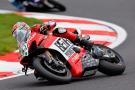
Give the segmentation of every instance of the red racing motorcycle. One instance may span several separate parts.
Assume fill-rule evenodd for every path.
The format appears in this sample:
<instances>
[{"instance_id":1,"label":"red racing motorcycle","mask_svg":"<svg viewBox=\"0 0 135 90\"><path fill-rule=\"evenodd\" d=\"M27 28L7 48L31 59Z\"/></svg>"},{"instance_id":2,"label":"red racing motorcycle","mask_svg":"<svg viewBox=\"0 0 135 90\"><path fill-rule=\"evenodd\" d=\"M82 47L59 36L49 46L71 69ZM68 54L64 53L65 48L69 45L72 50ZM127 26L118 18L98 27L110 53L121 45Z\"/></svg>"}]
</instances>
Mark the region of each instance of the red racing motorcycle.
<instances>
[{"instance_id":1,"label":"red racing motorcycle","mask_svg":"<svg viewBox=\"0 0 135 90\"><path fill-rule=\"evenodd\" d=\"M67 39L59 37L56 37L50 34L48 35L44 35L36 33L32 33L31 37L29 38L27 43L28 47L24 44L22 48L22 52L21 54L23 55L21 59L21 64L23 64L24 65L23 72L27 73L27 69L30 68L36 70L41 75L45 78L50 81L57 82L61 82L65 83L69 82L75 77L84 77L91 76L95 75L96 71L98 71L110 76L115 75L119 75L123 73L125 69L125 64L121 56L116 52L110 48L102 45L94 44L92 45L92 49L90 50L88 50L84 48L74 44L74 43ZM102 55L99 56L101 57L94 56L95 49L99 49L102 51Z\"/></svg>"}]
</instances>

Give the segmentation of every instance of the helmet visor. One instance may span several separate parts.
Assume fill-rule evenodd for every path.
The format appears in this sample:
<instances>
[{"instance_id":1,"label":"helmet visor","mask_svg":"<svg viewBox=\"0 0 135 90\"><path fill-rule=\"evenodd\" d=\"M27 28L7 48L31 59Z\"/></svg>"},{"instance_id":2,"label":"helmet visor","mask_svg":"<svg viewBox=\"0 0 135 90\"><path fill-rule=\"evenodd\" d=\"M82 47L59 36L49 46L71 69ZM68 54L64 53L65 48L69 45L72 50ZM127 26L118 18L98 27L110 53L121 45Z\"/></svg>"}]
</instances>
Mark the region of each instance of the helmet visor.
<instances>
[{"instance_id":1,"label":"helmet visor","mask_svg":"<svg viewBox=\"0 0 135 90\"><path fill-rule=\"evenodd\" d=\"M17 29L19 30L15 30L13 33L13 35L19 43L26 42L30 35L31 31L29 30L23 30Z\"/></svg>"}]
</instances>

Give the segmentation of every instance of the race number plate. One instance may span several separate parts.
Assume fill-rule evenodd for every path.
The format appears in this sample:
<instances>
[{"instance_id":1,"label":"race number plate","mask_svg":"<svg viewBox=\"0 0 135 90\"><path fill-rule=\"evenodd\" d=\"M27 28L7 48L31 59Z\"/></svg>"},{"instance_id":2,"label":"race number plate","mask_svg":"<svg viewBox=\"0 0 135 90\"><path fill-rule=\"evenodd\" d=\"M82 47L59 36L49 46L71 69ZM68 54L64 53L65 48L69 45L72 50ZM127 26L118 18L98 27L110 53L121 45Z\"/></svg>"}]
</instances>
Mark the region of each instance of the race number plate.
<instances>
[{"instance_id":1,"label":"race number plate","mask_svg":"<svg viewBox=\"0 0 135 90\"><path fill-rule=\"evenodd\" d=\"M72 42L67 39L60 38L54 43L66 56L70 57L76 52L73 50L73 46L74 46Z\"/></svg>"}]
</instances>

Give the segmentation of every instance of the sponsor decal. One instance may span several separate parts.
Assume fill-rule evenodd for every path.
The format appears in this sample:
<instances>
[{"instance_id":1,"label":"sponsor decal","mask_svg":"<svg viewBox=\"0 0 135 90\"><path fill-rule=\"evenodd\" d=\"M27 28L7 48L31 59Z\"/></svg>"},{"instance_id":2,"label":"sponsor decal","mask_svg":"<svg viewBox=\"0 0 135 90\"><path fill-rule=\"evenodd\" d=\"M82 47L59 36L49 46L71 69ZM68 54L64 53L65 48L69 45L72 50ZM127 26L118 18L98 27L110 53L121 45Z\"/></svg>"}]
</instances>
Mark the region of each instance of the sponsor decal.
<instances>
[{"instance_id":1,"label":"sponsor decal","mask_svg":"<svg viewBox=\"0 0 135 90\"><path fill-rule=\"evenodd\" d=\"M25 17L34 18L44 21L42 22L46 22L50 20L53 20L57 22L57 27L70 28L72 28L79 29L83 36L84 35L90 35L91 39L94 43L101 44L103 44L112 48L114 48L118 46L124 42L127 36L127 34L125 30L121 27L117 25L107 22L93 19L77 17L69 16L59 15L43 13L28 13L24 12L20 13L21 12L16 12L10 11L0 10L0 13L17 13L15 14L23 16ZM18 52L12 52L14 53L10 53L3 56L0 56L0 76L1 80L9 78L12 78L17 76L24 75L21 71L22 67L19 62L18 58L19 54ZM32 73L31 70L30 73Z\"/></svg>"}]
</instances>

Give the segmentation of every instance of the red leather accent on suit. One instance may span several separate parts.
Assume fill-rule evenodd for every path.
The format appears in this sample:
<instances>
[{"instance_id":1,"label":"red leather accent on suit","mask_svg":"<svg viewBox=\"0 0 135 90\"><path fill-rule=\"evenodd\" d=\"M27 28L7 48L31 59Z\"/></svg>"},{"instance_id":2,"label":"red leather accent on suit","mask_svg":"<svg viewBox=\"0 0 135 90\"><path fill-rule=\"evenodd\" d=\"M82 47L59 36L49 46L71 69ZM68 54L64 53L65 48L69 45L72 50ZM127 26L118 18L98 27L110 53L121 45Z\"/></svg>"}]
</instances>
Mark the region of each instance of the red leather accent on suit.
<instances>
[{"instance_id":1,"label":"red leather accent on suit","mask_svg":"<svg viewBox=\"0 0 135 90\"><path fill-rule=\"evenodd\" d=\"M42 24L36 24L36 26L35 27L31 27L31 31L34 32L35 32L39 33L40 25Z\"/></svg>"},{"instance_id":2,"label":"red leather accent on suit","mask_svg":"<svg viewBox=\"0 0 135 90\"><path fill-rule=\"evenodd\" d=\"M66 30L72 32L72 33L76 32L76 29L72 28L65 28Z\"/></svg>"},{"instance_id":3,"label":"red leather accent on suit","mask_svg":"<svg viewBox=\"0 0 135 90\"><path fill-rule=\"evenodd\" d=\"M59 33L54 33L53 32L54 36L61 37L68 39L72 41L75 41L77 39L77 35L69 31L66 32L61 34Z\"/></svg>"}]
</instances>

